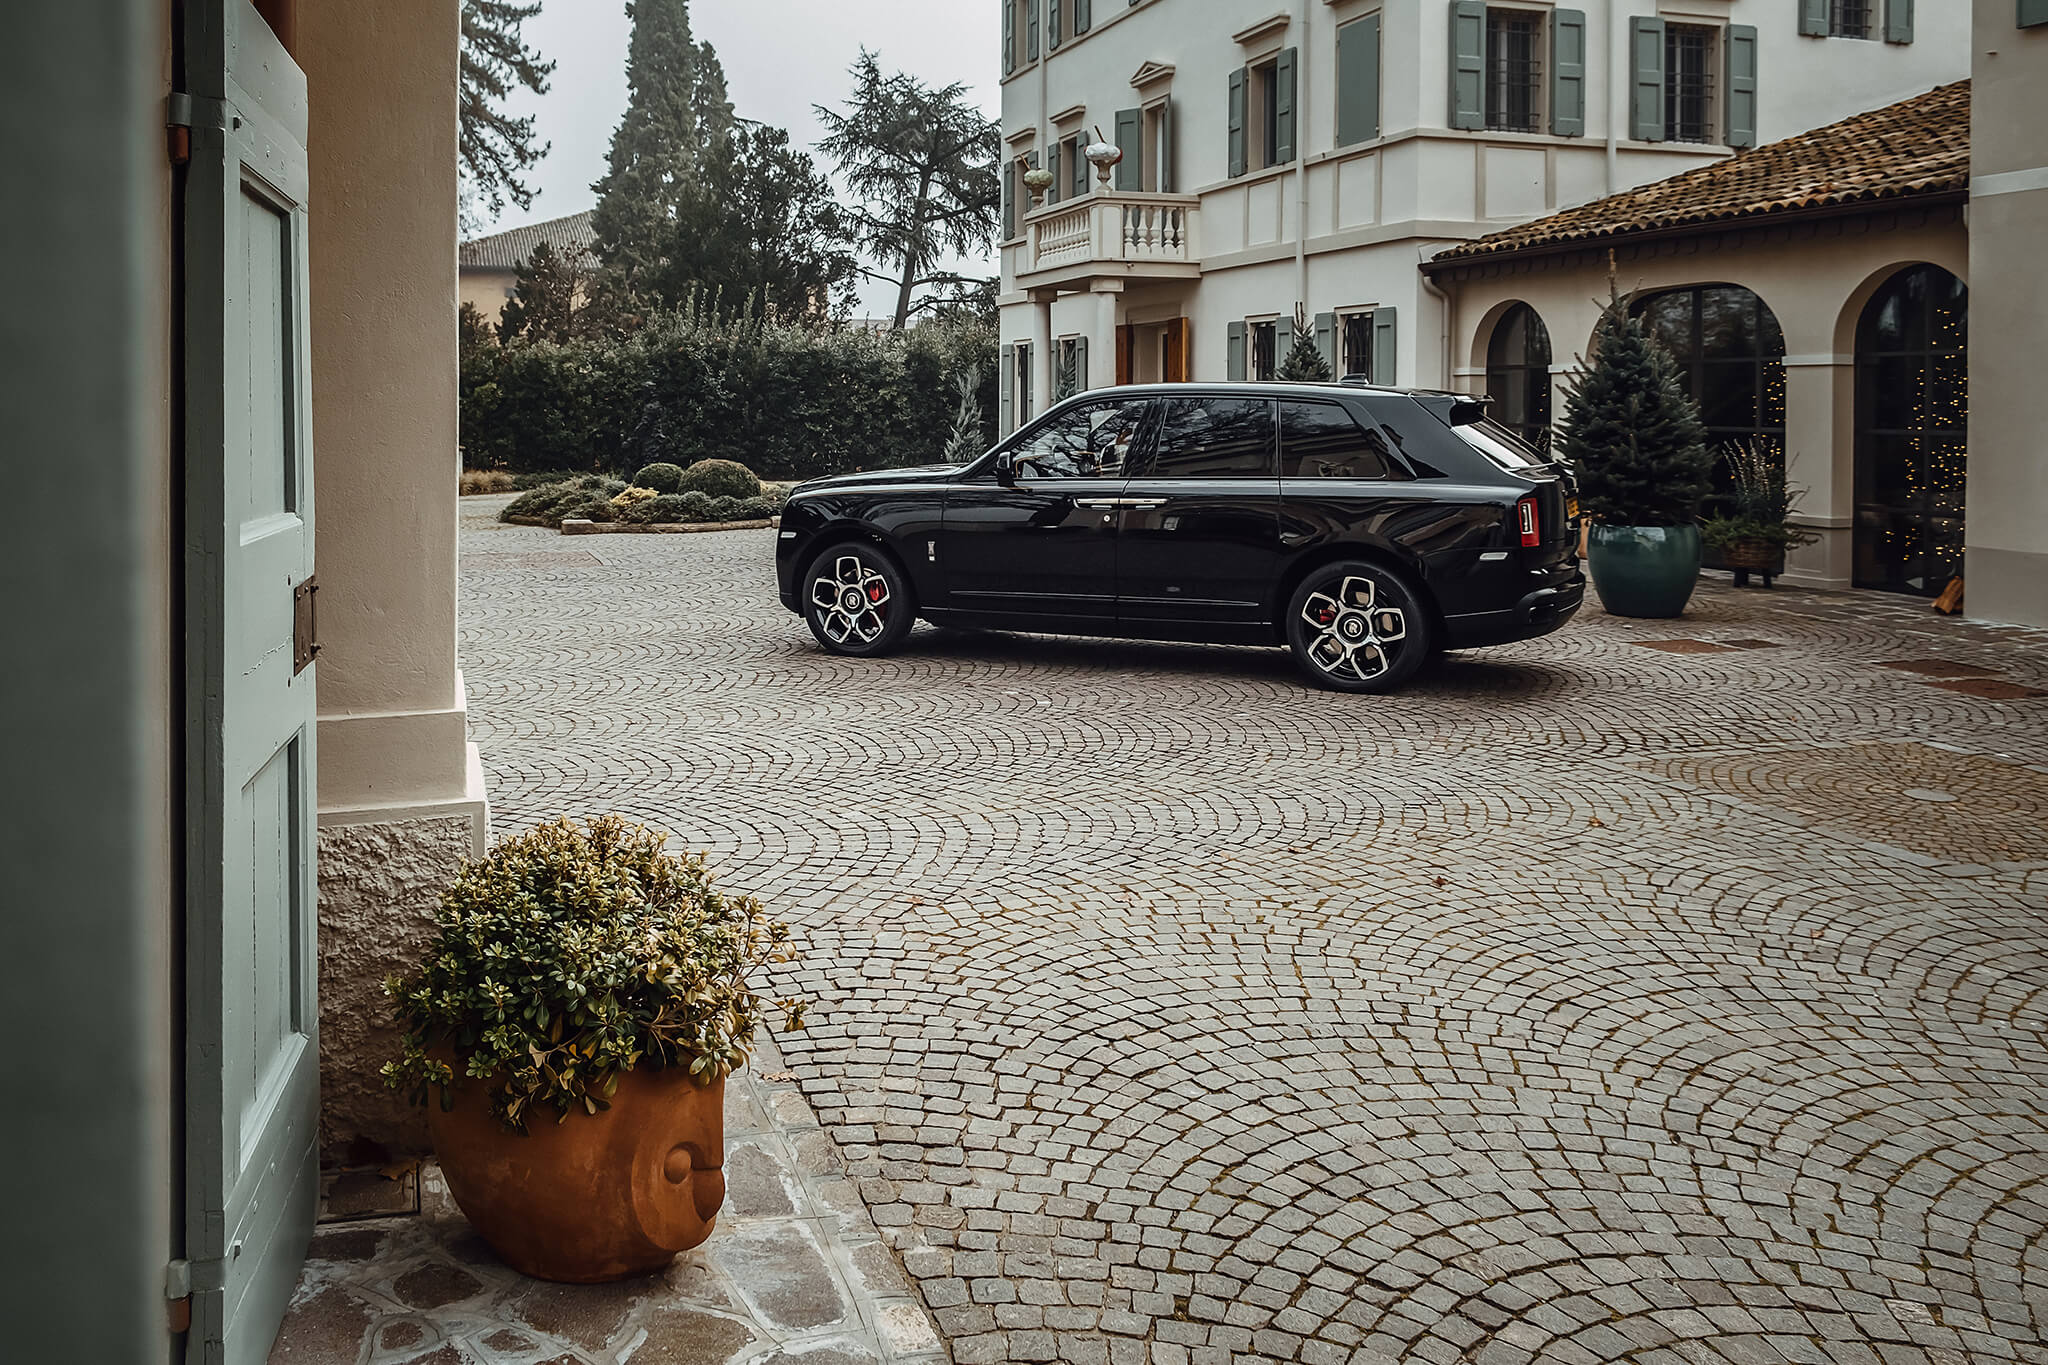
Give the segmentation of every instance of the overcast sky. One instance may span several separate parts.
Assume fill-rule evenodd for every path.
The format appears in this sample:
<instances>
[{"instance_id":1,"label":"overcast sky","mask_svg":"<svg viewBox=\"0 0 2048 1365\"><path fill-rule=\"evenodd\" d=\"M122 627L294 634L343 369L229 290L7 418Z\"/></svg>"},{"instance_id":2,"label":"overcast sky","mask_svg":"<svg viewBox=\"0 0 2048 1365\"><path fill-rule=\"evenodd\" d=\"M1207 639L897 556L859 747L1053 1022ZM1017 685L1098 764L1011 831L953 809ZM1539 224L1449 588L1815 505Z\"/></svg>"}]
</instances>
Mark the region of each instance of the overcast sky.
<instances>
[{"instance_id":1,"label":"overcast sky","mask_svg":"<svg viewBox=\"0 0 2048 1365\"><path fill-rule=\"evenodd\" d=\"M964 81L991 118L1000 113L997 74L999 12L995 6L951 0L694 0L690 7L694 35L716 48L737 114L788 129L793 144L814 150L821 132L812 105L840 107L851 91L849 70L864 45L876 51L885 71L906 70L935 87ZM595 203L589 186L603 174L610 138L626 106L625 63L630 31L622 0L545 0L542 12L525 25L525 39L557 64L547 96L520 95L509 102L512 113L537 115L537 137L553 147L529 177L538 192L530 211L509 207L484 233L579 212ZM893 290L872 283L862 290L862 310L876 315L893 309Z\"/></svg>"}]
</instances>

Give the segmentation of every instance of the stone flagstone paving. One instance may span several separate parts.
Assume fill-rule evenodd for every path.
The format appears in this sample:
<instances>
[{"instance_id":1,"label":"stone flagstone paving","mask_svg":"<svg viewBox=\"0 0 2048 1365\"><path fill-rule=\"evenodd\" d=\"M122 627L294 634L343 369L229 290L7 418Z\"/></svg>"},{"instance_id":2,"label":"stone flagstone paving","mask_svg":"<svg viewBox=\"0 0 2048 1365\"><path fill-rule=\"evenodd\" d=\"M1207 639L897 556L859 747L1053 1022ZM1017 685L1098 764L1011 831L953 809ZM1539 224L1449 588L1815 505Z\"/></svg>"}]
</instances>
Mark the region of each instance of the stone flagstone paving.
<instances>
[{"instance_id":1,"label":"stone flagstone paving","mask_svg":"<svg viewBox=\"0 0 2048 1365\"><path fill-rule=\"evenodd\" d=\"M1683 621L1626 622L1589 610L1557 637L1449 659L1396 698L1349 698L1305 690L1280 652L920 632L890 661L833 660L774 602L771 532L562 540L487 521L498 500L466 500L463 660L499 829L613 810L663 826L798 924L809 951L787 982L817 1000L811 1028L782 1040L786 1059L958 1362L1189 1365L1229 1362L1796 1362L1910 1365L2048 1359L2048 806L2048 635L1940 619L1918 600L1706 586Z\"/></svg>"}]
</instances>

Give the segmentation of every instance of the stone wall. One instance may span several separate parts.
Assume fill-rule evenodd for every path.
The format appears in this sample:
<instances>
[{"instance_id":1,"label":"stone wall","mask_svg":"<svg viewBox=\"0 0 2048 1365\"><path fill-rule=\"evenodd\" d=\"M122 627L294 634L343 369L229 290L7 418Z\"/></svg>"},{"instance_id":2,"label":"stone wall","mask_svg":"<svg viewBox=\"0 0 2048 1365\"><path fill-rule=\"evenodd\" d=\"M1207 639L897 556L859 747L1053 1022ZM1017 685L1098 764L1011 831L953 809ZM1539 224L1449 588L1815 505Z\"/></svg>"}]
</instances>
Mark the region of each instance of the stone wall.
<instances>
[{"instance_id":1,"label":"stone wall","mask_svg":"<svg viewBox=\"0 0 2048 1365\"><path fill-rule=\"evenodd\" d=\"M441 892L473 850L473 823L467 816L331 826L319 830L319 990L322 1098L321 1143L323 1165L355 1164L430 1151L424 1114L385 1087L378 1070L395 1055L400 1034L381 985L388 976L411 969L434 932L433 913Z\"/></svg>"}]
</instances>

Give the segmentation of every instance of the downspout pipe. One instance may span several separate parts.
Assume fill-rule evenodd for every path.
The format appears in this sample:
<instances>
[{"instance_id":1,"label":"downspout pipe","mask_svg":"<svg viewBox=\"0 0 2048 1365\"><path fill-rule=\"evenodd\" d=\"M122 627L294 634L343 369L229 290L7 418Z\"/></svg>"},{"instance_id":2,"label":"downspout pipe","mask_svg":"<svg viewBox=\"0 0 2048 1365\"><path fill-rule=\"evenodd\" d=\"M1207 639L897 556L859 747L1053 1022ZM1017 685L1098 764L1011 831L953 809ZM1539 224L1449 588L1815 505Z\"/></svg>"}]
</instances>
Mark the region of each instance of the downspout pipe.
<instances>
[{"instance_id":1,"label":"downspout pipe","mask_svg":"<svg viewBox=\"0 0 2048 1365\"><path fill-rule=\"evenodd\" d=\"M1309 189L1307 179L1307 137L1309 126L1308 110L1312 107L1309 98L1309 71L1312 64L1309 21L1309 0L1299 0L1296 19L1300 25L1296 66L1295 119L1295 178L1297 193L1296 217L1297 259L1297 299L1304 310L1309 310L1308 277L1306 258L1307 216L1309 205Z\"/></svg>"},{"instance_id":2,"label":"downspout pipe","mask_svg":"<svg viewBox=\"0 0 2048 1365\"><path fill-rule=\"evenodd\" d=\"M1422 272L1418 261L1418 272L1424 291L1438 303L1441 333L1440 340L1441 388L1455 391L1453 362L1454 344L1453 326L1454 318L1454 300L1429 274ZM1425 259L1429 248L1423 248Z\"/></svg>"},{"instance_id":3,"label":"downspout pipe","mask_svg":"<svg viewBox=\"0 0 2048 1365\"><path fill-rule=\"evenodd\" d=\"M1607 14L1609 30L1609 60L1606 77L1609 100L1606 120L1605 157L1606 195L1611 196L1618 192L1618 145L1619 131L1624 115L1619 102L1623 86L1622 73L1626 71L1625 30L1631 16L1619 12L1621 6L1617 4L1609 7Z\"/></svg>"}]
</instances>

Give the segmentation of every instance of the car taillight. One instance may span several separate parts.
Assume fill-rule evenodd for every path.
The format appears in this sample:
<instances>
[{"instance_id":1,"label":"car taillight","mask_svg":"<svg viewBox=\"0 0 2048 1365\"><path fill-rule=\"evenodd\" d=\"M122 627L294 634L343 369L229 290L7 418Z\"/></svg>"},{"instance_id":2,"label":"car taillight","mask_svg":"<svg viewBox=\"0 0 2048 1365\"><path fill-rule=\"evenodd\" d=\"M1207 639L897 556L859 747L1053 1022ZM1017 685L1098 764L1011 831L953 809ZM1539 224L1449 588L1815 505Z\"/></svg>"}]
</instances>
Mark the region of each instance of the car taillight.
<instances>
[{"instance_id":1,"label":"car taillight","mask_svg":"<svg viewBox=\"0 0 2048 1365\"><path fill-rule=\"evenodd\" d=\"M1518 500L1517 509L1520 534L1520 542L1523 547L1538 547L1541 542L1540 537L1541 531L1537 500L1533 495Z\"/></svg>"}]
</instances>

